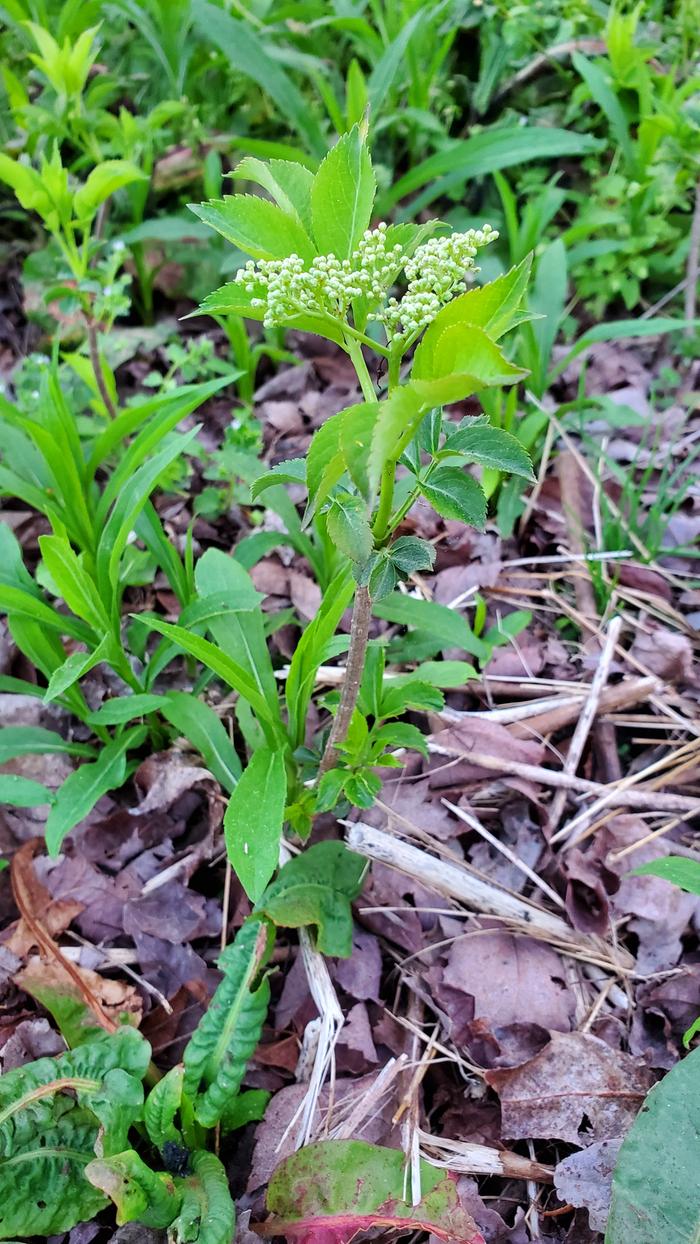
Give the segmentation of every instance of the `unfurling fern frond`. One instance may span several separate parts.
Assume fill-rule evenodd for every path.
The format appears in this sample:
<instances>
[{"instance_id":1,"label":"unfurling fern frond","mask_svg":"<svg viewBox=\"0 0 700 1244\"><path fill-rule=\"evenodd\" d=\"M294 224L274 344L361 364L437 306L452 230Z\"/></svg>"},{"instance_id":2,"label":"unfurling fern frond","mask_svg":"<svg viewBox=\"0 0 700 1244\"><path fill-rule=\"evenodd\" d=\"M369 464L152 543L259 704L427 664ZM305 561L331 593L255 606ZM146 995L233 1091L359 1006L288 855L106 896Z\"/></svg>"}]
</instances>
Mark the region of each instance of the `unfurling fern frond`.
<instances>
[{"instance_id":1,"label":"unfurling fern frond","mask_svg":"<svg viewBox=\"0 0 700 1244\"><path fill-rule=\"evenodd\" d=\"M233 943L223 951L217 964L224 975L204 1016L185 1050L183 1091L194 1101L195 1116L203 1126L212 1127L218 1123L224 1110L238 1091L248 1062L259 1040L269 1003L269 984L266 977L253 988L270 951L273 938L271 927L266 920L252 919L242 926Z\"/></svg>"}]
</instances>

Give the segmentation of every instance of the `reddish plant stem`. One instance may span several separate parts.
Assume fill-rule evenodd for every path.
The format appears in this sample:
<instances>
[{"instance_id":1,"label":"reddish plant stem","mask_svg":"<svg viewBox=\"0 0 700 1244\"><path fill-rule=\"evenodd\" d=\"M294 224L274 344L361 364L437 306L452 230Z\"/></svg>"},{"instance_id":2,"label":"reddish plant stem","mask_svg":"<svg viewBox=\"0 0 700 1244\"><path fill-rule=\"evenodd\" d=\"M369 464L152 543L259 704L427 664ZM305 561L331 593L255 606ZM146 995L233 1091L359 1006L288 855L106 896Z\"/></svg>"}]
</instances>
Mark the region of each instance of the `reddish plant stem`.
<instances>
[{"instance_id":1,"label":"reddish plant stem","mask_svg":"<svg viewBox=\"0 0 700 1244\"><path fill-rule=\"evenodd\" d=\"M364 668L371 616L371 600L368 587L358 586L355 596L352 615L349 650L340 702L332 726L319 768L319 778L337 763L337 749L345 740L358 696Z\"/></svg>"}]
</instances>

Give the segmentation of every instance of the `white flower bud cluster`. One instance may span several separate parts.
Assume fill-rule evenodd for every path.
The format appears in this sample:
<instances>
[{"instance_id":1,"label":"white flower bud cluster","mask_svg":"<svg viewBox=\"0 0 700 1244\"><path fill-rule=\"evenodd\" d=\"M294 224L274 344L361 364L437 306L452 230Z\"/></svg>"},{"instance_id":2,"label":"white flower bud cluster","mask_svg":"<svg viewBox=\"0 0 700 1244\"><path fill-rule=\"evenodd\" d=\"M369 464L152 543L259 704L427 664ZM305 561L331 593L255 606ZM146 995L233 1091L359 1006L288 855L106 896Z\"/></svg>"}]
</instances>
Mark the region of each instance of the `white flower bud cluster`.
<instances>
[{"instance_id":1,"label":"white flower bud cluster","mask_svg":"<svg viewBox=\"0 0 700 1244\"><path fill-rule=\"evenodd\" d=\"M254 297L251 305L265 308L264 324L269 327L286 323L295 316L325 312L344 319L354 298L367 297L372 304L382 301L403 265L403 251L400 245L389 246L386 224L380 224L377 229L366 231L349 260L340 260L333 254L316 256L307 268L303 259L294 253L282 260L250 261L236 274L236 281L253 294L262 286L265 297Z\"/></svg>"},{"instance_id":2,"label":"white flower bud cluster","mask_svg":"<svg viewBox=\"0 0 700 1244\"><path fill-rule=\"evenodd\" d=\"M478 271L474 262L478 249L498 238L498 232L486 224L480 229L431 239L416 250L415 254L406 261L404 267L407 283L407 290L400 300L390 299L384 311L377 316L384 324L388 339L414 338L430 324L442 307L458 294L466 290L465 273Z\"/></svg>"}]
</instances>

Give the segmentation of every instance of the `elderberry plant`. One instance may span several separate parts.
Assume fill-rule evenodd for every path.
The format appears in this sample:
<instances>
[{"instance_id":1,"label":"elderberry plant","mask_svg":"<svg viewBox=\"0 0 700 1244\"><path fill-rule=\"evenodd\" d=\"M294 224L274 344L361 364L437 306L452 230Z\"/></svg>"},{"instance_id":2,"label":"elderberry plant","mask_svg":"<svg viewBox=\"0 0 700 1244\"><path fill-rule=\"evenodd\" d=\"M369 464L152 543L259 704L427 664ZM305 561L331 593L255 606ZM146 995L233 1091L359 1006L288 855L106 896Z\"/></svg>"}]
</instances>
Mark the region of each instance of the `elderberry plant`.
<instances>
[{"instance_id":1,"label":"elderberry plant","mask_svg":"<svg viewBox=\"0 0 700 1244\"><path fill-rule=\"evenodd\" d=\"M194 571L200 602L176 627L151 615L147 624L226 680L238 694L238 721L251 756L232 793L225 817L227 849L235 870L254 902L276 869L283 825L304 838L316 813L344 801L369 807L381 786L376 769L400 764L396 749L426 749L419 728L398 719L409 709L440 709L443 687L455 685L437 663L398 678L385 678L385 649L368 639L373 609L393 611L405 598L394 591L400 582L434 565L433 545L398 531L412 504L422 496L444 517L483 526L487 500L469 465L532 477L529 459L516 439L491 425L484 415L453 420L442 408L487 387L514 384L526 373L506 356L498 339L529 316L521 308L529 271L528 260L488 285L470 287L478 252L497 236L489 226L454 234L439 222L371 225L376 180L362 131L357 126L341 138L314 174L295 163L245 158L233 176L258 184L270 197L239 194L193 207L197 215L250 257L232 281L205 299L203 313L251 317L268 326L316 333L344 349L355 367L363 400L327 420L314 435L306 458L281 462L252 483L252 500L264 495L284 517L289 542L316 567L332 558L333 574L318 578L325 588L319 613L302 635L288 672L281 704L256 591L240 560L209 549ZM314 738L306 720L319 666L348 650L341 693L329 693L321 703L334 715ZM456 614L443 608L438 623L458 628L455 643L483 662L491 651ZM281 484L303 485L308 496L302 521ZM351 638L337 634L343 613L352 601ZM456 678L462 683L474 668L462 661Z\"/></svg>"}]
</instances>

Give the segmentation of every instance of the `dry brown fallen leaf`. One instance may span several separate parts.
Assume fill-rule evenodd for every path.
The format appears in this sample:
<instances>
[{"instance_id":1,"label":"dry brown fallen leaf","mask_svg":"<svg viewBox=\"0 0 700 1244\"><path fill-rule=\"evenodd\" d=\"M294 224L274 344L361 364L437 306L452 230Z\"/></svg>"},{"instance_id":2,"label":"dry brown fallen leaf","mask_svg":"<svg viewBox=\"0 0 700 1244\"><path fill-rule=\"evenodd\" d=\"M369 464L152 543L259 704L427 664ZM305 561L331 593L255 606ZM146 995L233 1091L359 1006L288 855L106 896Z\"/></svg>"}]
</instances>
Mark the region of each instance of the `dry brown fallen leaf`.
<instances>
[{"instance_id":1,"label":"dry brown fallen leaf","mask_svg":"<svg viewBox=\"0 0 700 1244\"><path fill-rule=\"evenodd\" d=\"M102 976L93 970L71 965L82 983L83 988L79 993L74 977L70 976L59 962L48 962L34 958L14 976L15 983L33 997L35 989L40 991L49 988L65 994L73 994L79 1001L84 1002L88 993L97 1000L103 1013L117 1025L121 1022L120 1017L127 1012L135 1024L139 1026L143 1011L142 997L135 985Z\"/></svg>"},{"instance_id":2,"label":"dry brown fallen leaf","mask_svg":"<svg viewBox=\"0 0 700 1244\"><path fill-rule=\"evenodd\" d=\"M566 1032L570 1030L575 1007L574 994L566 986L562 961L553 950L541 942L495 930L490 932L478 929L453 943L443 974L443 983L453 990L474 997L474 1019L484 1019L491 1028L512 1024L524 1019L538 1024L545 1028Z\"/></svg>"},{"instance_id":3,"label":"dry brown fallen leaf","mask_svg":"<svg viewBox=\"0 0 700 1244\"><path fill-rule=\"evenodd\" d=\"M563 1159L555 1168L554 1181L557 1192L561 1200L577 1208L587 1208L591 1229L604 1233L610 1207L612 1176L622 1140L618 1138L594 1143L588 1147Z\"/></svg>"},{"instance_id":4,"label":"dry brown fallen leaf","mask_svg":"<svg viewBox=\"0 0 700 1244\"><path fill-rule=\"evenodd\" d=\"M499 1094L502 1112L502 1137L511 1140L526 1138L558 1139L579 1145L619 1137L630 1126L654 1080L649 1070L629 1054L611 1048L603 1041L588 1034L576 1033L565 1034L553 1033L550 1043L532 1059L514 1068L490 1070L485 1073L486 1082Z\"/></svg>"}]
</instances>

